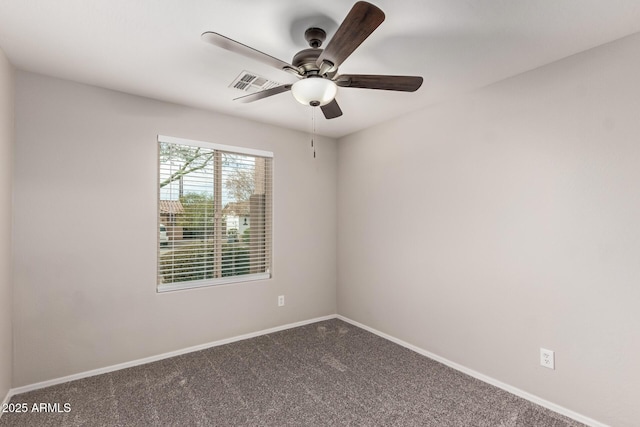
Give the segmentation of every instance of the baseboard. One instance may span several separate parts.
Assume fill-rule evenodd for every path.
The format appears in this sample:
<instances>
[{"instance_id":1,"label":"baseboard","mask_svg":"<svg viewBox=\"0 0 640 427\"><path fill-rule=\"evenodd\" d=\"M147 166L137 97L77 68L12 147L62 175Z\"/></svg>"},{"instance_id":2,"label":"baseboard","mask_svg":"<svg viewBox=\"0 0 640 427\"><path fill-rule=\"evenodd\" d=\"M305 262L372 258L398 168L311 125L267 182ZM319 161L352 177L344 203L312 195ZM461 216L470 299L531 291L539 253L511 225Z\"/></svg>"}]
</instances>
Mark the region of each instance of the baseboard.
<instances>
[{"instance_id":1,"label":"baseboard","mask_svg":"<svg viewBox=\"0 0 640 427\"><path fill-rule=\"evenodd\" d=\"M383 338L409 349L452 368L484 382L490 384L545 408L592 427L609 427L607 425L563 407L520 389L517 388L471 369L430 352L358 322L341 315L337 315L336 318L368 331Z\"/></svg>"},{"instance_id":2,"label":"baseboard","mask_svg":"<svg viewBox=\"0 0 640 427\"><path fill-rule=\"evenodd\" d=\"M337 318L425 356L477 379L492 385L560 414L592 427L609 427L609 426L556 404L466 367L363 324L341 315L334 314L279 326L255 332L215 341L149 357L80 373L15 388L9 390L2 403L8 403L12 396L23 393L67 382L115 371L161 360L230 343L273 333L318 322Z\"/></svg>"},{"instance_id":3,"label":"baseboard","mask_svg":"<svg viewBox=\"0 0 640 427\"><path fill-rule=\"evenodd\" d=\"M128 362L118 364L106 367L70 375L29 385L19 387L9 390L6 400L10 399L11 396L47 387L59 384L115 371L169 358L234 342L269 334L326 320L334 319L337 315L334 314L279 326L259 331L228 338L207 343L178 350Z\"/></svg>"}]
</instances>

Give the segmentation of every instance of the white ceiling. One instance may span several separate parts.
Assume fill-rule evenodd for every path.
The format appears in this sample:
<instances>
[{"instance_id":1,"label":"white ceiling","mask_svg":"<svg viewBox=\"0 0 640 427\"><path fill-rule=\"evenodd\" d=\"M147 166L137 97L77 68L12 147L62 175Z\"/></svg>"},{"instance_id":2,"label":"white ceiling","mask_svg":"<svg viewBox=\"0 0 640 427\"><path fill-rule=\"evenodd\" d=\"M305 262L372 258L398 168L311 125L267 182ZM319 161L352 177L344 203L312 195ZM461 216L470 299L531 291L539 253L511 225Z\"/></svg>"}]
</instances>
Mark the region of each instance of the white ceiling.
<instances>
[{"instance_id":1,"label":"white ceiling","mask_svg":"<svg viewBox=\"0 0 640 427\"><path fill-rule=\"evenodd\" d=\"M199 35L205 31L215 31L290 63L295 52L308 47L302 35L308 26L322 26L330 37L351 8L353 1L334 0L0 0L0 47L17 68L157 99L217 111L308 132L311 127L311 108L298 104L288 92L248 104L232 100L246 93L227 87L241 71L248 70L282 83L296 81L289 74L202 42ZM344 113L339 119L327 120L317 110L316 131L321 134L339 137L392 118L625 36L640 31L640 0L373 0L386 14L386 20L340 67L340 73L422 75L424 85L416 93L401 93L341 87L337 98Z\"/></svg>"}]
</instances>

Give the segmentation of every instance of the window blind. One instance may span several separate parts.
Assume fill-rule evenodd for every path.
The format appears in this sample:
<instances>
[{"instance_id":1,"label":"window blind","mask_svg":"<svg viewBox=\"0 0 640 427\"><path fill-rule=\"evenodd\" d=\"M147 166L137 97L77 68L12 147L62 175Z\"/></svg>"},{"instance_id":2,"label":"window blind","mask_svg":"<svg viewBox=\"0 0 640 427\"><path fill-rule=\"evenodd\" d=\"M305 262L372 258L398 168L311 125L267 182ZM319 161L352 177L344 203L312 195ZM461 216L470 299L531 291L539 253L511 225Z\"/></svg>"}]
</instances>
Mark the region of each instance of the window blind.
<instances>
[{"instance_id":1,"label":"window blind","mask_svg":"<svg viewBox=\"0 0 640 427\"><path fill-rule=\"evenodd\" d=\"M272 153L262 151L163 136L159 136L158 224L158 291L165 291L268 278L271 270L272 192Z\"/></svg>"}]
</instances>

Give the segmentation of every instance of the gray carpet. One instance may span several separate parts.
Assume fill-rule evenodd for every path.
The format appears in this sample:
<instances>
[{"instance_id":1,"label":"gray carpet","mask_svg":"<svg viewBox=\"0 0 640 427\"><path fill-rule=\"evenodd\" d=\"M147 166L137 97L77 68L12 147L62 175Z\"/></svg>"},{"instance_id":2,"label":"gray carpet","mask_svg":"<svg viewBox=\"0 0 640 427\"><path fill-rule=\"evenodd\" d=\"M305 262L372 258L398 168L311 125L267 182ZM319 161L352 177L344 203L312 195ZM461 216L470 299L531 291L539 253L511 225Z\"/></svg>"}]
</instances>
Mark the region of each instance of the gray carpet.
<instances>
[{"instance_id":1,"label":"gray carpet","mask_svg":"<svg viewBox=\"0 0 640 427\"><path fill-rule=\"evenodd\" d=\"M11 403L46 403L71 404L70 412L54 413L29 412L25 414L5 413L0 420L0 426L245 426L492 426L527 426L562 427L583 425L468 376L361 329L336 319L317 323L135 367L13 396Z\"/></svg>"}]
</instances>

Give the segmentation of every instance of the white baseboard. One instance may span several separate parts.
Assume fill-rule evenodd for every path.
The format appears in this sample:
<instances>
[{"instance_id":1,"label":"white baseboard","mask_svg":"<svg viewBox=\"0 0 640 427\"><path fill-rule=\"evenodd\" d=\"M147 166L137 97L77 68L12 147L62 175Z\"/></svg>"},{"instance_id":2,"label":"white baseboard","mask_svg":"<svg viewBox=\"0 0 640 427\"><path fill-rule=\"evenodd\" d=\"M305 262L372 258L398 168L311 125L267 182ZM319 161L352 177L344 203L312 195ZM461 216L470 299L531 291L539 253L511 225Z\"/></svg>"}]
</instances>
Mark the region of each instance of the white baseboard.
<instances>
[{"instance_id":1,"label":"white baseboard","mask_svg":"<svg viewBox=\"0 0 640 427\"><path fill-rule=\"evenodd\" d=\"M525 391L502 382L418 347L341 315L329 315L241 335L158 355L123 363L24 386L9 390L3 402L8 403L11 397L15 395L67 382L153 362L168 358L234 342L252 338L330 319L336 318L368 331L388 340L475 378L565 416L593 427L609 427L607 425L553 403Z\"/></svg>"},{"instance_id":2,"label":"white baseboard","mask_svg":"<svg viewBox=\"0 0 640 427\"><path fill-rule=\"evenodd\" d=\"M317 322L336 318L337 315L334 314L284 325L220 340L186 348L145 358L88 371L70 375L33 384L10 389L6 399L8 401L11 396L63 383L119 370L165 359L230 343L273 333Z\"/></svg>"},{"instance_id":3,"label":"white baseboard","mask_svg":"<svg viewBox=\"0 0 640 427\"><path fill-rule=\"evenodd\" d=\"M411 350L484 382L490 384L545 408L592 427L610 427L605 424L575 412L527 392L461 365L411 344L389 335L372 328L341 315L336 315L337 318L381 337Z\"/></svg>"}]
</instances>

